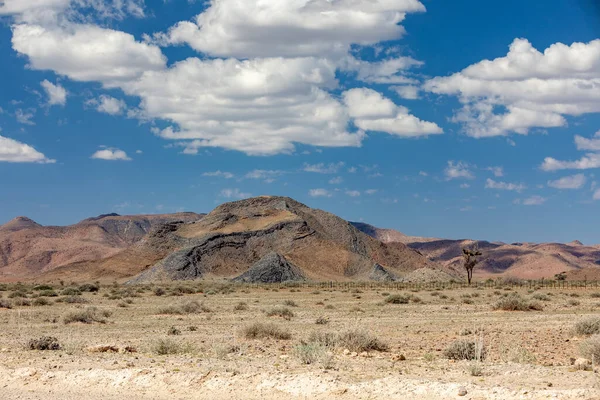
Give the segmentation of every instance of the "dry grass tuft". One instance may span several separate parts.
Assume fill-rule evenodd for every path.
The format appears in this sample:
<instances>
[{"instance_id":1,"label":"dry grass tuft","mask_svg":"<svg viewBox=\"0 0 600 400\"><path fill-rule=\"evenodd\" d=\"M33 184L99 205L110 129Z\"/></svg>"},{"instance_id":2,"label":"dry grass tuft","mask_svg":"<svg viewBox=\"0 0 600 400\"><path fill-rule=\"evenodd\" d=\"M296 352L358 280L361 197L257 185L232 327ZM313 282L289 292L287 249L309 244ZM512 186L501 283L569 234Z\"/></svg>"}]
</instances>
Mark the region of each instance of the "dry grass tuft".
<instances>
[{"instance_id":1,"label":"dry grass tuft","mask_svg":"<svg viewBox=\"0 0 600 400\"><path fill-rule=\"evenodd\" d=\"M111 312L107 310L99 310L95 307L88 307L84 310L80 310L71 312L65 315L63 319L64 324L68 324L78 322L89 324L95 322L102 323L106 323L106 318L110 316Z\"/></svg>"},{"instance_id":2,"label":"dry grass tuft","mask_svg":"<svg viewBox=\"0 0 600 400\"><path fill-rule=\"evenodd\" d=\"M596 317L591 317L578 322L575 326L575 330L578 335L591 335L600 333L600 318Z\"/></svg>"},{"instance_id":3,"label":"dry grass tuft","mask_svg":"<svg viewBox=\"0 0 600 400\"><path fill-rule=\"evenodd\" d=\"M287 331L283 330L277 326L273 324L267 323L254 323L244 328L244 336L249 339L261 339L270 338L282 340L287 340L291 339L291 334Z\"/></svg>"},{"instance_id":4,"label":"dry grass tuft","mask_svg":"<svg viewBox=\"0 0 600 400\"><path fill-rule=\"evenodd\" d=\"M449 359L458 360L476 360L480 361L484 359L486 355L486 350L481 339L476 341L462 339L454 342L449 345L444 352L444 356Z\"/></svg>"}]
</instances>

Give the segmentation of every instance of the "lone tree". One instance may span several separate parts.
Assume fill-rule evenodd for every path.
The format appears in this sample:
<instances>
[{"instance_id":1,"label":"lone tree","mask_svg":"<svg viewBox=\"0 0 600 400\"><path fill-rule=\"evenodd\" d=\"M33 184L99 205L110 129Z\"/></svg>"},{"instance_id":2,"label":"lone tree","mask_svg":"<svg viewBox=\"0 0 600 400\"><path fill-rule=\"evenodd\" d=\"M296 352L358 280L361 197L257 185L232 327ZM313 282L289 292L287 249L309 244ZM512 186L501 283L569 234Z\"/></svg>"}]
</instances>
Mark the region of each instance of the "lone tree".
<instances>
[{"instance_id":1,"label":"lone tree","mask_svg":"<svg viewBox=\"0 0 600 400\"><path fill-rule=\"evenodd\" d=\"M469 248L463 248L464 266L467 272L468 282L469 286L471 284L473 272L474 267L478 264L480 260L479 257L483 254L479 251L477 243L473 247Z\"/></svg>"}]
</instances>

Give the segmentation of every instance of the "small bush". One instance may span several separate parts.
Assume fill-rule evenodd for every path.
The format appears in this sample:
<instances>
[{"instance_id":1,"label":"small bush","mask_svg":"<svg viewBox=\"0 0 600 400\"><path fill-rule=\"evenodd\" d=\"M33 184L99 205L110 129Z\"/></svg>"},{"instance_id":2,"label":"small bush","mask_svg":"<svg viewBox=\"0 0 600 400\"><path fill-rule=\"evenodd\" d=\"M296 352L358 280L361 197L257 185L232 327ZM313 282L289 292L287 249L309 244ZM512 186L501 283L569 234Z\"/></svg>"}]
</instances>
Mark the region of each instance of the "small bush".
<instances>
[{"instance_id":1,"label":"small bush","mask_svg":"<svg viewBox=\"0 0 600 400\"><path fill-rule=\"evenodd\" d=\"M38 285L33 287L33 290L37 291L54 290L54 289L52 286L44 284L40 285Z\"/></svg>"},{"instance_id":2,"label":"small bush","mask_svg":"<svg viewBox=\"0 0 600 400\"><path fill-rule=\"evenodd\" d=\"M61 295L66 296L76 296L81 295L82 292L76 288L70 287L68 288L66 288L61 291Z\"/></svg>"},{"instance_id":3,"label":"small bush","mask_svg":"<svg viewBox=\"0 0 600 400\"><path fill-rule=\"evenodd\" d=\"M535 310L540 311L544 308L539 303L526 300L515 294L516 295L511 295L501 299L493 306L493 310L516 311L524 311Z\"/></svg>"},{"instance_id":4,"label":"small bush","mask_svg":"<svg viewBox=\"0 0 600 400\"><path fill-rule=\"evenodd\" d=\"M193 332L197 331L199 329L195 326L189 326L188 329L188 331Z\"/></svg>"},{"instance_id":5,"label":"small bush","mask_svg":"<svg viewBox=\"0 0 600 400\"><path fill-rule=\"evenodd\" d=\"M270 317L273 316L278 316L288 320L289 320L296 315L288 308L284 307L276 307L266 312L266 315Z\"/></svg>"},{"instance_id":6,"label":"small bush","mask_svg":"<svg viewBox=\"0 0 600 400\"><path fill-rule=\"evenodd\" d=\"M28 299L20 297L18 297L13 300L13 305L16 306L31 306L31 301Z\"/></svg>"},{"instance_id":7,"label":"small bush","mask_svg":"<svg viewBox=\"0 0 600 400\"><path fill-rule=\"evenodd\" d=\"M532 296L533 299L543 301L550 301L550 297L544 294L540 293L537 293Z\"/></svg>"},{"instance_id":8,"label":"small bush","mask_svg":"<svg viewBox=\"0 0 600 400\"><path fill-rule=\"evenodd\" d=\"M462 303L472 305L470 304L474 304L474 301L470 298L463 298L462 301Z\"/></svg>"},{"instance_id":9,"label":"small bush","mask_svg":"<svg viewBox=\"0 0 600 400\"><path fill-rule=\"evenodd\" d=\"M9 298L27 298L27 293L23 292L25 291L17 290L8 295Z\"/></svg>"},{"instance_id":10,"label":"small bush","mask_svg":"<svg viewBox=\"0 0 600 400\"><path fill-rule=\"evenodd\" d=\"M161 308L158 311L159 314L165 314L178 315L199 313L204 312L208 313L213 311L208 307L203 304L196 301L190 301L177 306L173 305Z\"/></svg>"},{"instance_id":11,"label":"small bush","mask_svg":"<svg viewBox=\"0 0 600 400\"><path fill-rule=\"evenodd\" d=\"M385 343L363 331L355 330L350 330L345 332L340 333L337 339L338 345L354 352L361 352L374 350L377 351L389 351L389 346Z\"/></svg>"},{"instance_id":12,"label":"small bush","mask_svg":"<svg viewBox=\"0 0 600 400\"><path fill-rule=\"evenodd\" d=\"M329 320L327 318L323 317L318 317L316 320L316 324L319 325L324 325L329 323Z\"/></svg>"},{"instance_id":13,"label":"small bush","mask_svg":"<svg viewBox=\"0 0 600 400\"><path fill-rule=\"evenodd\" d=\"M2 299L0 299L0 308L9 309L11 309L12 308L12 304L10 300Z\"/></svg>"},{"instance_id":14,"label":"small bush","mask_svg":"<svg viewBox=\"0 0 600 400\"><path fill-rule=\"evenodd\" d=\"M79 287L79 291L84 292L98 292L100 288L99 287L98 285L92 284L84 284L80 286Z\"/></svg>"},{"instance_id":15,"label":"small bush","mask_svg":"<svg viewBox=\"0 0 600 400\"><path fill-rule=\"evenodd\" d=\"M591 293L590 296L592 298L600 298L600 292L593 292L595 293Z\"/></svg>"},{"instance_id":16,"label":"small bush","mask_svg":"<svg viewBox=\"0 0 600 400\"><path fill-rule=\"evenodd\" d=\"M94 322L102 323L106 323L106 318L110 316L111 312L107 310L99 310L95 307L89 307L84 310L80 310L71 312L65 315L63 319L64 324L79 322L83 323L90 324Z\"/></svg>"},{"instance_id":17,"label":"small bush","mask_svg":"<svg viewBox=\"0 0 600 400\"><path fill-rule=\"evenodd\" d=\"M326 355L326 351L324 347L316 343L302 343L294 347L294 353L299 359L302 364L313 364L317 362L322 359Z\"/></svg>"},{"instance_id":18,"label":"small bush","mask_svg":"<svg viewBox=\"0 0 600 400\"><path fill-rule=\"evenodd\" d=\"M41 351L50 350L60 350L61 348L57 338L45 336L38 339L33 339L29 340L27 347L31 350L43 350Z\"/></svg>"},{"instance_id":19,"label":"small bush","mask_svg":"<svg viewBox=\"0 0 600 400\"><path fill-rule=\"evenodd\" d=\"M53 290L42 290L41 292L40 290L39 296L44 297L57 297L58 295L58 293Z\"/></svg>"},{"instance_id":20,"label":"small bush","mask_svg":"<svg viewBox=\"0 0 600 400\"><path fill-rule=\"evenodd\" d=\"M292 300L285 300L284 305L291 307L298 307L298 305Z\"/></svg>"},{"instance_id":21,"label":"small bush","mask_svg":"<svg viewBox=\"0 0 600 400\"><path fill-rule=\"evenodd\" d=\"M581 355L591 360L600 360L600 334L596 334L583 341L580 345Z\"/></svg>"},{"instance_id":22,"label":"small bush","mask_svg":"<svg viewBox=\"0 0 600 400\"><path fill-rule=\"evenodd\" d=\"M176 327L172 326L172 328L171 326L167 332L168 335L179 335L181 334L181 330L177 329Z\"/></svg>"},{"instance_id":23,"label":"small bush","mask_svg":"<svg viewBox=\"0 0 600 400\"><path fill-rule=\"evenodd\" d=\"M33 300L33 305L36 306L43 306L50 305L53 303L47 299L43 297L40 297Z\"/></svg>"},{"instance_id":24,"label":"small bush","mask_svg":"<svg viewBox=\"0 0 600 400\"><path fill-rule=\"evenodd\" d=\"M580 305L580 301L571 299L571 300L568 301L568 305L573 306L578 306Z\"/></svg>"},{"instance_id":25,"label":"small bush","mask_svg":"<svg viewBox=\"0 0 600 400\"><path fill-rule=\"evenodd\" d=\"M234 306L234 310L237 311L243 311L248 310L248 306L247 303L243 302L240 302Z\"/></svg>"},{"instance_id":26,"label":"small bush","mask_svg":"<svg viewBox=\"0 0 600 400\"><path fill-rule=\"evenodd\" d=\"M165 295L166 292L164 288L160 287L154 289L154 295L157 296L161 296Z\"/></svg>"},{"instance_id":27,"label":"small bush","mask_svg":"<svg viewBox=\"0 0 600 400\"><path fill-rule=\"evenodd\" d=\"M596 317L592 317L578 322L575 326L575 330L578 335L587 335L600 334L600 318Z\"/></svg>"},{"instance_id":28,"label":"small bush","mask_svg":"<svg viewBox=\"0 0 600 400\"><path fill-rule=\"evenodd\" d=\"M192 351L191 345L187 344L183 344L170 339L159 339L154 345L152 349L155 354L162 355L170 355L175 354L188 353Z\"/></svg>"},{"instance_id":29,"label":"small bush","mask_svg":"<svg viewBox=\"0 0 600 400\"><path fill-rule=\"evenodd\" d=\"M458 360L482 360L485 358L486 352L485 348L482 342L471 341L462 339L454 342L447 347L444 352L444 356L449 359Z\"/></svg>"},{"instance_id":30,"label":"small bush","mask_svg":"<svg viewBox=\"0 0 600 400\"><path fill-rule=\"evenodd\" d=\"M281 329L273 324L257 323L247 326L244 330L244 334L246 338L251 339L261 339L270 338L282 340L288 340L292 337L290 333Z\"/></svg>"},{"instance_id":31,"label":"small bush","mask_svg":"<svg viewBox=\"0 0 600 400\"><path fill-rule=\"evenodd\" d=\"M410 296L395 294L396 295L391 295L386 298L385 302L389 304L408 304L410 300Z\"/></svg>"},{"instance_id":32,"label":"small bush","mask_svg":"<svg viewBox=\"0 0 600 400\"><path fill-rule=\"evenodd\" d=\"M89 303L89 300L81 296L69 296L62 299L65 303L72 304L84 304Z\"/></svg>"}]
</instances>

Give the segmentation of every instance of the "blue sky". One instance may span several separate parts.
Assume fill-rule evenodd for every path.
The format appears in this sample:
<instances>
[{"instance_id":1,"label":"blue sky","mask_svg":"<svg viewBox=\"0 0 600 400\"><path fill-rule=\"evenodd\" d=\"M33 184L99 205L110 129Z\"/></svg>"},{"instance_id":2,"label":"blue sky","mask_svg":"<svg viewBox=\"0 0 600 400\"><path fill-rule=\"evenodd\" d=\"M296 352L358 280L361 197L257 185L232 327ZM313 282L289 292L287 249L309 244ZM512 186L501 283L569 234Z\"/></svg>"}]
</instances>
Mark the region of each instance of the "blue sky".
<instances>
[{"instance_id":1,"label":"blue sky","mask_svg":"<svg viewBox=\"0 0 600 400\"><path fill-rule=\"evenodd\" d=\"M0 0L0 224L23 214L43 224L65 225L108 211L129 214L186 211L206 212L223 202L261 194L285 195L348 219L396 229L411 235L513 241L580 241L598 244L600 141L600 10L593 0L530 2L513 1L321 0L215 0L210 2L179 0Z\"/></svg>"}]
</instances>

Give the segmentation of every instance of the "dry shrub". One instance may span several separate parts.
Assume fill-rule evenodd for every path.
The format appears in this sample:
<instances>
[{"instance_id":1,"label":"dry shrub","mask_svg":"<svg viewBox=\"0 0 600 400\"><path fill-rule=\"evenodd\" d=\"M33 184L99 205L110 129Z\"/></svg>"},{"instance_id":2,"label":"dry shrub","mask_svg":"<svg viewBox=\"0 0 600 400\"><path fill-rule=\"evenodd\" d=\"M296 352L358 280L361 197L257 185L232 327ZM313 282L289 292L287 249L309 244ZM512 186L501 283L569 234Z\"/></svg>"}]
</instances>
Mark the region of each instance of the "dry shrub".
<instances>
[{"instance_id":1,"label":"dry shrub","mask_svg":"<svg viewBox=\"0 0 600 400\"><path fill-rule=\"evenodd\" d=\"M99 310L95 307L88 307L84 310L79 310L71 312L67 314L63 317L63 322L66 324L77 322L85 323L90 324L94 322L102 323L106 323L106 318L110 316L111 312L107 310Z\"/></svg>"},{"instance_id":2,"label":"dry shrub","mask_svg":"<svg viewBox=\"0 0 600 400\"><path fill-rule=\"evenodd\" d=\"M12 308L12 304L10 300L4 299L0 299L0 308L10 309Z\"/></svg>"},{"instance_id":3,"label":"dry shrub","mask_svg":"<svg viewBox=\"0 0 600 400\"><path fill-rule=\"evenodd\" d=\"M284 305L291 307L298 307L297 303L296 303L292 300L285 300Z\"/></svg>"},{"instance_id":4,"label":"dry shrub","mask_svg":"<svg viewBox=\"0 0 600 400\"><path fill-rule=\"evenodd\" d=\"M583 341L580 346L581 355L587 358L596 362L600 361L600 334L596 334Z\"/></svg>"},{"instance_id":5,"label":"dry shrub","mask_svg":"<svg viewBox=\"0 0 600 400\"><path fill-rule=\"evenodd\" d=\"M158 310L158 314L168 314L175 315L192 314L204 312L209 313L213 311L210 308L199 302L194 300L195 301L189 301L178 306L174 305L164 307Z\"/></svg>"},{"instance_id":6,"label":"dry shrub","mask_svg":"<svg viewBox=\"0 0 600 400\"><path fill-rule=\"evenodd\" d=\"M478 360L480 361L484 359L486 354L486 350L481 339L476 341L462 339L453 342L446 348L444 352L444 356L449 359L458 360Z\"/></svg>"},{"instance_id":7,"label":"dry shrub","mask_svg":"<svg viewBox=\"0 0 600 400\"><path fill-rule=\"evenodd\" d=\"M515 311L527 311L534 310L539 311L543 310L542 305L536 302L531 301L524 299L518 295L514 294L501 299L497 301L493 307L494 310Z\"/></svg>"},{"instance_id":8,"label":"dry shrub","mask_svg":"<svg viewBox=\"0 0 600 400\"><path fill-rule=\"evenodd\" d=\"M90 302L89 300L81 296L75 295L71 296L68 296L61 300L65 302L65 303L72 304L86 304Z\"/></svg>"},{"instance_id":9,"label":"dry shrub","mask_svg":"<svg viewBox=\"0 0 600 400\"><path fill-rule=\"evenodd\" d=\"M575 326L575 330L578 335L591 335L600 333L600 318L596 317L592 317L578 322Z\"/></svg>"},{"instance_id":10,"label":"dry shrub","mask_svg":"<svg viewBox=\"0 0 600 400\"><path fill-rule=\"evenodd\" d=\"M248 306L247 303L243 302L240 302L234 306L234 310L237 311L243 311L248 310Z\"/></svg>"},{"instance_id":11,"label":"dry shrub","mask_svg":"<svg viewBox=\"0 0 600 400\"><path fill-rule=\"evenodd\" d=\"M385 302L389 304L408 304L410 300L411 295L406 295L394 294L396 295L391 295L386 298Z\"/></svg>"},{"instance_id":12,"label":"dry shrub","mask_svg":"<svg viewBox=\"0 0 600 400\"><path fill-rule=\"evenodd\" d=\"M363 331L355 330L350 330L340 333L337 339L339 346L355 352L361 352L374 350L377 351L389 351L389 346L385 343Z\"/></svg>"},{"instance_id":13,"label":"dry shrub","mask_svg":"<svg viewBox=\"0 0 600 400\"><path fill-rule=\"evenodd\" d=\"M270 338L282 340L288 340L291 338L291 334L284 330L273 324L267 323L254 323L244 328L244 334L246 338L251 339L261 339Z\"/></svg>"},{"instance_id":14,"label":"dry shrub","mask_svg":"<svg viewBox=\"0 0 600 400\"><path fill-rule=\"evenodd\" d=\"M278 316L288 320L289 320L296 315L288 308L284 307L276 307L266 312L266 315L270 317L273 316Z\"/></svg>"},{"instance_id":15,"label":"dry shrub","mask_svg":"<svg viewBox=\"0 0 600 400\"><path fill-rule=\"evenodd\" d=\"M31 350L43 350L41 351L50 350L60 350L61 348L57 338L45 336L38 339L30 339L26 347Z\"/></svg>"},{"instance_id":16,"label":"dry shrub","mask_svg":"<svg viewBox=\"0 0 600 400\"><path fill-rule=\"evenodd\" d=\"M331 362L331 358L328 354L326 348L321 345L317 343L302 343L295 346L294 349L294 353L299 359L302 364L314 364L320 362L327 368Z\"/></svg>"},{"instance_id":17,"label":"dry shrub","mask_svg":"<svg viewBox=\"0 0 600 400\"><path fill-rule=\"evenodd\" d=\"M79 287L79 291L84 292L90 292L90 293L94 292L98 292L100 289L98 285L94 284L84 284L80 286Z\"/></svg>"},{"instance_id":18,"label":"dry shrub","mask_svg":"<svg viewBox=\"0 0 600 400\"><path fill-rule=\"evenodd\" d=\"M189 353L193 351L193 348L190 344L178 342L170 339L160 339L153 345L152 350L153 352L159 355L169 355L176 354Z\"/></svg>"},{"instance_id":19,"label":"dry shrub","mask_svg":"<svg viewBox=\"0 0 600 400\"><path fill-rule=\"evenodd\" d=\"M53 303L47 299L43 297L39 297L39 298L34 299L32 304L35 306L43 306L50 305Z\"/></svg>"},{"instance_id":20,"label":"dry shrub","mask_svg":"<svg viewBox=\"0 0 600 400\"><path fill-rule=\"evenodd\" d=\"M318 317L316 320L316 324L319 325L324 325L329 323L329 320L327 318L323 317Z\"/></svg>"}]
</instances>

